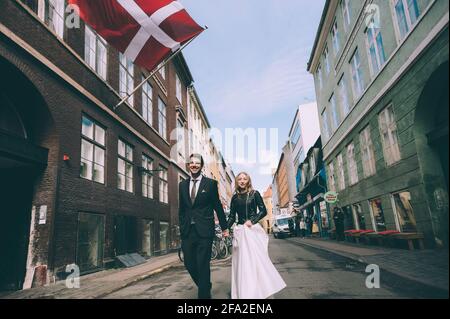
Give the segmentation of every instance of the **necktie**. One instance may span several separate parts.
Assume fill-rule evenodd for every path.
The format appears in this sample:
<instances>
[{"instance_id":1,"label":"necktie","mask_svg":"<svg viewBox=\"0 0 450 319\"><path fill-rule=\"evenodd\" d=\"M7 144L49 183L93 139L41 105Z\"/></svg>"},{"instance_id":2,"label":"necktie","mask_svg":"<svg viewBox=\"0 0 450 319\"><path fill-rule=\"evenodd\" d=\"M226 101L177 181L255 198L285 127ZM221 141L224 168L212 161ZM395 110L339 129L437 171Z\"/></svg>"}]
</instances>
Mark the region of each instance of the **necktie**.
<instances>
[{"instance_id":1,"label":"necktie","mask_svg":"<svg viewBox=\"0 0 450 319\"><path fill-rule=\"evenodd\" d=\"M195 179L194 178L193 183L194 183L191 191L191 200L192 204L194 203L196 195L196 183L199 181Z\"/></svg>"}]
</instances>

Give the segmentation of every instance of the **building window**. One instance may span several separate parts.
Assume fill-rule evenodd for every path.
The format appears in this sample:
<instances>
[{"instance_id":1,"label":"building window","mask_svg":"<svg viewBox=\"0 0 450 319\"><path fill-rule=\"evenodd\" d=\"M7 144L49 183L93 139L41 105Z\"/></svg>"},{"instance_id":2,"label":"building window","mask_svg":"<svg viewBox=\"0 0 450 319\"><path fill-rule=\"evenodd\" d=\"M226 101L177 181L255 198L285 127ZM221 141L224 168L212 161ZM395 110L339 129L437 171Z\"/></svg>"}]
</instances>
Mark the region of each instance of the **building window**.
<instances>
[{"instance_id":1,"label":"building window","mask_svg":"<svg viewBox=\"0 0 450 319\"><path fill-rule=\"evenodd\" d=\"M309 161L310 172L311 180L313 179L316 173L317 166L316 165L316 159L315 152L313 149L313 153L312 151Z\"/></svg>"},{"instance_id":2,"label":"building window","mask_svg":"<svg viewBox=\"0 0 450 319\"><path fill-rule=\"evenodd\" d=\"M118 163L118 188L129 192L133 192L133 147L129 144L119 139L118 146L118 156L119 154Z\"/></svg>"},{"instance_id":3,"label":"building window","mask_svg":"<svg viewBox=\"0 0 450 319\"><path fill-rule=\"evenodd\" d=\"M153 159L143 154L142 157L142 194L144 197L153 199L154 198L153 191Z\"/></svg>"},{"instance_id":4,"label":"building window","mask_svg":"<svg viewBox=\"0 0 450 319\"><path fill-rule=\"evenodd\" d=\"M392 195L393 205L396 216L398 223L399 231L404 232L417 232L416 224L416 220L414 214L413 208L411 204L411 194L407 190L403 192L399 192Z\"/></svg>"},{"instance_id":5,"label":"building window","mask_svg":"<svg viewBox=\"0 0 450 319\"><path fill-rule=\"evenodd\" d=\"M185 135L185 129L184 124L179 118L177 121L177 146L179 159L182 161L184 161L186 156L185 155L186 150Z\"/></svg>"},{"instance_id":6,"label":"building window","mask_svg":"<svg viewBox=\"0 0 450 319\"><path fill-rule=\"evenodd\" d=\"M153 89L151 85L147 82L146 81L142 87L142 115L146 123L147 123L152 126L153 122L153 114L152 116L153 110ZM143 76L143 81L145 80Z\"/></svg>"},{"instance_id":7,"label":"building window","mask_svg":"<svg viewBox=\"0 0 450 319\"><path fill-rule=\"evenodd\" d=\"M353 185L357 183L358 181L357 162L356 164L355 153L354 144L352 143L347 146L347 166L349 177L349 185Z\"/></svg>"},{"instance_id":8,"label":"building window","mask_svg":"<svg viewBox=\"0 0 450 319\"><path fill-rule=\"evenodd\" d=\"M327 140L330 138L330 130L328 120L328 116L326 108L321 115L322 119L322 124L324 139Z\"/></svg>"},{"instance_id":9,"label":"building window","mask_svg":"<svg viewBox=\"0 0 450 319\"><path fill-rule=\"evenodd\" d=\"M80 268L80 272L85 273L89 271L95 270L103 268L103 257L105 218L101 215L85 213L79 213L78 218L77 243L76 263Z\"/></svg>"},{"instance_id":10,"label":"building window","mask_svg":"<svg viewBox=\"0 0 450 319\"><path fill-rule=\"evenodd\" d=\"M38 0L38 14L39 18L43 21L62 39L64 35L65 9L65 0Z\"/></svg>"},{"instance_id":11,"label":"building window","mask_svg":"<svg viewBox=\"0 0 450 319\"><path fill-rule=\"evenodd\" d=\"M338 20L335 20L332 30L332 40L334 52L334 55L337 56L337 53L338 55L340 49L339 36L337 21Z\"/></svg>"},{"instance_id":12,"label":"building window","mask_svg":"<svg viewBox=\"0 0 450 319\"><path fill-rule=\"evenodd\" d=\"M168 203L168 173L167 169L161 166L160 165L159 171L160 169L159 176L159 198L160 202L164 203Z\"/></svg>"},{"instance_id":13,"label":"building window","mask_svg":"<svg viewBox=\"0 0 450 319\"><path fill-rule=\"evenodd\" d=\"M397 25L401 41L408 33L417 22L420 14L419 6L418 5L417 0L394 0L395 15L396 17Z\"/></svg>"},{"instance_id":14,"label":"building window","mask_svg":"<svg viewBox=\"0 0 450 319\"><path fill-rule=\"evenodd\" d=\"M386 229L384 214L381 200L382 199L378 198L369 201L371 212L373 222L374 230L377 232L385 231Z\"/></svg>"},{"instance_id":15,"label":"building window","mask_svg":"<svg viewBox=\"0 0 450 319\"><path fill-rule=\"evenodd\" d=\"M393 111L392 104L379 114L379 123L380 131L383 147L383 151L386 163L389 166L394 164L401 160L401 156L399 148L397 133L397 128Z\"/></svg>"},{"instance_id":16,"label":"building window","mask_svg":"<svg viewBox=\"0 0 450 319\"><path fill-rule=\"evenodd\" d=\"M331 105L332 119L332 130L335 131L338 127L340 123L340 121L339 114L336 102L335 94L333 93L329 101L330 105Z\"/></svg>"},{"instance_id":17,"label":"building window","mask_svg":"<svg viewBox=\"0 0 450 319\"><path fill-rule=\"evenodd\" d=\"M366 230L366 226L365 217L364 213L362 209L362 205L360 204L353 204L352 207L354 218L354 219L356 222L356 229L359 230Z\"/></svg>"},{"instance_id":18,"label":"building window","mask_svg":"<svg viewBox=\"0 0 450 319\"><path fill-rule=\"evenodd\" d=\"M350 62L351 66L352 77L352 81L353 95L355 100L359 98L361 95L364 89L363 74L360 57L358 50L356 50Z\"/></svg>"},{"instance_id":19,"label":"building window","mask_svg":"<svg viewBox=\"0 0 450 319\"><path fill-rule=\"evenodd\" d=\"M163 253L168 253L168 249L169 247L168 243L169 239L169 224L166 222L160 222L160 252Z\"/></svg>"},{"instance_id":20,"label":"building window","mask_svg":"<svg viewBox=\"0 0 450 319\"><path fill-rule=\"evenodd\" d=\"M90 28L86 24L85 33L85 60L91 68L97 72L103 80L106 80L107 68L107 50L106 41L102 38Z\"/></svg>"},{"instance_id":21,"label":"building window","mask_svg":"<svg viewBox=\"0 0 450 319\"><path fill-rule=\"evenodd\" d=\"M328 185L331 191L335 192L336 191L336 187L334 171L334 165L331 161L328 166Z\"/></svg>"},{"instance_id":22,"label":"building window","mask_svg":"<svg viewBox=\"0 0 450 319\"><path fill-rule=\"evenodd\" d=\"M319 83L319 89L322 89L323 85L323 80L322 75L323 77L322 71L322 67L320 64L318 67L317 75L317 79Z\"/></svg>"},{"instance_id":23,"label":"building window","mask_svg":"<svg viewBox=\"0 0 450 319\"><path fill-rule=\"evenodd\" d=\"M345 30L348 31L350 26L351 20L350 14L349 3L350 0L342 0L341 2L341 6L343 14L343 22Z\"/></svg>"},{"instance_id":24,"label":"building window","mask_svg":"<svg viewBox=\"0 0 450 319\"><path fill-rule=\"evenodd\" d=\"M160 68L159 72L163 80L164 79L165 81L166 77L166 65L162 63L157 67Z\"/></svg>"},{"instance_id":25,"label":"building window","mask_svg":"<svg viewBox=\"0 0 450 319\"><path fill-rule=\"evenodd\" d=\"M148 220L144 219L143 221L142 219L142 229L143 233L142 238L142 252L144 256L148 257L153 256L154 252L154 223L152 220Z\"/></svg>"},{"instance_id":26,"label":"building window","mask_svg":"<svg viewBox=\"0 0 450 319\"><path fill-rule=\"evenodd\" d=\"M372 72L372 76L375 76L380 71L381 67L385 64L386 60L382 36L380 28L367 28L367 37L369 52L369 58Z\"/></svg>"},{"instance_id":27,"label":"building window","mask_svg":"<svg viewBox=\"0 0 450 319\"><path fill-rule=\"evenodd\" d=\"M167 139L167 128L166 109L166 105L162 100L161 98L158 98L158 131L161 136L165 139Z\"/></svg>"},{"instance_id":28,"label":"building window","mask_svg":"<svg viewBox=\"0 0 450 319\"><path fill-rule=\"evenodd\" d=\"M124 55L120 53L120 59L119 82L119 92L121 97L125 97L133 92L134 88L134 67L133 62ZM134 95L131 95L127 100L133 107L134 103Z\"/></svg>"},{"instance_id":29,"label":"building window","mask_svg":"<svg viewBox=\"0 0 450 319\"><path fill-rule=\"evenodd\" d=\"M326 46L323 54L325 65L326 74L328 75L330 73L330 69L329 54L328 46Z\"/></svg>"},{"instance_id":30,"label":"building window","mask_svg":"<svg viewBox=\"0 0 450 319\"><path fill-rule=\"evenodd\" d=\"M360 134L360 142L361 148L362 164L365 178L372 176L376 173L376 166L373 143L371 139L370 130L370 126L367 126Z\"/></svg>"},{"instance_id":31,"label":"building window","mask_svg":"<svg viewBox=\"0 0 450 319\"><path fill-rule=\"evenodd\" d=\"M301 135L300 123L297 121L294 128L293 133L291 137L291 140L293 149L295 149L300 139Z\"/></svg>"},{"instance_id":32,"label":"building window","mask_svg":"<svg viewBox=\"0 0 450 319\"><path fill-rule=\"evenodd\" d=\"M80 176L85 179L92 180L99 183L104 183L105 175L105 152L106 148L105 143L105 129L100 126L95 122L84 116L83 115L82 120L81 156L81 163Z\"/></svg>"},{"instance_id":33,"label":"building window","mask_svg":"<svg viewBox=\"0 0 450 319\"><path fill-rule=\"evenodd\" d=\"M178 75L176 73L176 96L180 104L182 104L182 85Z\"/></svg>"},{"instance_id":34,"label":"building window","mask_svg":"<svg viewBox=\"0 0 450 319\"><path fill-rule=\"evenodd\" d=\"M339 90L340 102L342 109L342 113L344 119L350 111L350 105L348 97L348 93L347 86L344 75L343 75L340 80L338 84Z\"/></svg>"},{"instance_id":35,"label":"building window","mask_svg":"<svg viewBox=\"0 0 450 319\"><path fill-rule=\"evenodd\" d=\"M343 160L343 156L344 155L340 154L337 156L338 182L338 187L340 191L345 189L345 176Z\"/></svg>"}]
</instances>

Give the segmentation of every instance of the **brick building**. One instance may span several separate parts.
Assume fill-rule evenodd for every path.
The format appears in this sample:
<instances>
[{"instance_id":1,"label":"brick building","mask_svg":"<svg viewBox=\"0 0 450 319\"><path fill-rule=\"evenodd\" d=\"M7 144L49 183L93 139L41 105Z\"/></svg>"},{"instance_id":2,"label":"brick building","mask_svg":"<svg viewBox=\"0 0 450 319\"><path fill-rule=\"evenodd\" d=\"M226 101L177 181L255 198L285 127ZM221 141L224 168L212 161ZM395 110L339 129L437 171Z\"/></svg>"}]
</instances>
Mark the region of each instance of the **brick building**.
<instances>
[{"instance_id":1,"label":"brick building","mask_svg":"<svg viewBox=\"0 0 450 319\"><path fill-rule=\"evenodd\" d=\"M171 147L178 142L187 150L187 88L193 80L182 54L135 93L125 104L114 110L123 95L139 84L148 73L131 63L81 22L80 28L68 28L64 21L70 13L65 11L64 0L1 0L0 6L0 197L2 205L0 211L0 290L19 289L49 282L64 276L67 264L77 264L82 274L103 269L112 263L117 255L135 252L148 256L164 253L177 246L178 182L188 176L184 163L187 157L182 151L171 153Z\"/></svg>"}]
</instances>

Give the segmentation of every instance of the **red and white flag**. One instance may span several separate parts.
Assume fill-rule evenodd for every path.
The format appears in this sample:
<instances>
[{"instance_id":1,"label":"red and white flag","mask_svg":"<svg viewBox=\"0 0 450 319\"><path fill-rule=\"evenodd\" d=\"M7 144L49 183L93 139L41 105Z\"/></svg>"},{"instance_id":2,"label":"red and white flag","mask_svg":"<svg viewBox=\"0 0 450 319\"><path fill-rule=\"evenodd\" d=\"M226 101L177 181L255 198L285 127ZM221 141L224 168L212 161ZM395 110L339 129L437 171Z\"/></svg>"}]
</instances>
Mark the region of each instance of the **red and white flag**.
<instances>
[{"instance_id":1,"label":"red and white flag","mask_svg":"<svg viewBox=\"0 0 450 319\"><path fill-rule=\"evenodd\" d=\"M110 44L136 64L151 71L168 56L183 44L204 31L188 14L180 2L172 0L69 0L69 4L79 6L80 17Z\"/></svg>"}]
</instances>

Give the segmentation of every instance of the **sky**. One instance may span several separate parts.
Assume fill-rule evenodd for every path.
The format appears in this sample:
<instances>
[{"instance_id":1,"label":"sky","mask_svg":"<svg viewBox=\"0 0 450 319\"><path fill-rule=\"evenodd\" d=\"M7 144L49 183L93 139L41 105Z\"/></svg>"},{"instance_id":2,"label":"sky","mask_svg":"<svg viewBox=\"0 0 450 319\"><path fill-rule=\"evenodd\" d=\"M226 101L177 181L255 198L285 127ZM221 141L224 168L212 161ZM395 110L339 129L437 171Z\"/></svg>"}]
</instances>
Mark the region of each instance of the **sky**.
<instances>
[{"instance_id":1,"label":"sky","mask_svg":"<svg viewBox=\"0 0 450 319\"><path fill-rule=\"evenodd\" d=\"M214 137L216 144L230 164L235 174L246 170L251 176L254 187L261 192L265 191L272 181L271 173L278 163L282 147L285 145L298 105L316 101L313 77L306 70L324 5L326 0L179 0L196 22L208 28L183 51L194 79L195 86L211 126L220 130L222 137ZM245 152L240 152L238 147L226 147L232 145L226 133L240 128L254 134L254 140L243 144Z\"/></svg>"}]
</instances>

